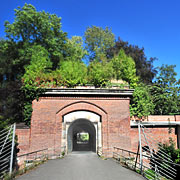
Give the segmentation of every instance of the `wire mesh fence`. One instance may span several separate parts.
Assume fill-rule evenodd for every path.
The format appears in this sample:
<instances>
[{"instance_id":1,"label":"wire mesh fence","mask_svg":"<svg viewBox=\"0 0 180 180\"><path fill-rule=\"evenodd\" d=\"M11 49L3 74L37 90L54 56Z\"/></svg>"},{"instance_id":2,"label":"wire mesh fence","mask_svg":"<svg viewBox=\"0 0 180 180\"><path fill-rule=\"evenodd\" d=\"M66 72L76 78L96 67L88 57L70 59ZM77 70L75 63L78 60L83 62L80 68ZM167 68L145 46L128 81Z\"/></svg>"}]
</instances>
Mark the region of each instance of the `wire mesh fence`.
<instances>
[{"instance_id":1,"label":"wire mesh fence","mask_svg":"<svg viewBox=\"0 0 180 180\"><path fill-rule=\"evenodd\" d=\"M158 142L160 141L160 140L154 136L152 131L141 124L139 123L138 127L139 135L139 141L138 148L137 152L134 152L123 149L116 147L114 149L114 158L124 163L129 167L135 170L143 175L146 179L151 180L161 180L172 179L176 179L177 172L176 167L180 165L173 163L173 162L170 155L166 152L162 144Z\"/></svg>"},{"instance_id":2,"label":"wire mesh fence","mask_svg":"<svg viewBox=\"0 0 180 180\"><path fill-rule=\"evenodd\" d=\"M12 172L14 152L15 140L15 131L16 125L14 124L0 131L0 178L2 178L4 174L9 173L11 174Z\"/></svg>"}]
</instances>

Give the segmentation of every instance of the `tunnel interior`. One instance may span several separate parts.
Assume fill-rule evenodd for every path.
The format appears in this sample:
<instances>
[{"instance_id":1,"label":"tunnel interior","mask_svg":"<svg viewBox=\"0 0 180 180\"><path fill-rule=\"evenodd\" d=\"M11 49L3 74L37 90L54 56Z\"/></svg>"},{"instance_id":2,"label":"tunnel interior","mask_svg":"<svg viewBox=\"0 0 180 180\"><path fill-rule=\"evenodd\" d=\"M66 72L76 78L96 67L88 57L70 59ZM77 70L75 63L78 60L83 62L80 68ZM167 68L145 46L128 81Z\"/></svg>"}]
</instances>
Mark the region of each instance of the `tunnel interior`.
<instances>
[{"instance_id":1,"label":"tunnel interior","mask_svg":"<svg viewBox=\"0 0 180 180\"><path fill-rule=\"evenodd\" d=\"M93 123L88 120L84 119L77 119L79 120L75 120L70 126L68 130L68 152L75 151L91 151L96 152L96 131L94 126Z\"/></svg>"}]
</instances>

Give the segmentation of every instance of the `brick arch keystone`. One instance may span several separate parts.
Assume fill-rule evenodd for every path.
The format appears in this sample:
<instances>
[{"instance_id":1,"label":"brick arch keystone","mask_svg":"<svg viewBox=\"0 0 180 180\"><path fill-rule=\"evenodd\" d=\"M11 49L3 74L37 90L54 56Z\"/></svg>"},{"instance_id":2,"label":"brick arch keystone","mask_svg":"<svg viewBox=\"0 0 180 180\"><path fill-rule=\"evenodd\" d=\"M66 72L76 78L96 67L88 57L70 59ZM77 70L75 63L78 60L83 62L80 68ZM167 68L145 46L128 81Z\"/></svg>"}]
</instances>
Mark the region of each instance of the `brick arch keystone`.
<instances>
[{"instance_id":1,"label":"brick arch keystone","mask_svg":"<svg viewBox=\"0 0 180 180\"><path fill-rule=\"evenodd\" d=\"M67 105L63 107L56 112L56 114L59 114L60 113L64 115L70 112L76 111L79 110L86 110L97 113L98 114L96 111L106 114L108 113L101 107L93 103L92 103L85 101L80 101L78 102L74 102ZM70 109L72 110L69 110Z\"/></svg>"}]
</instances>

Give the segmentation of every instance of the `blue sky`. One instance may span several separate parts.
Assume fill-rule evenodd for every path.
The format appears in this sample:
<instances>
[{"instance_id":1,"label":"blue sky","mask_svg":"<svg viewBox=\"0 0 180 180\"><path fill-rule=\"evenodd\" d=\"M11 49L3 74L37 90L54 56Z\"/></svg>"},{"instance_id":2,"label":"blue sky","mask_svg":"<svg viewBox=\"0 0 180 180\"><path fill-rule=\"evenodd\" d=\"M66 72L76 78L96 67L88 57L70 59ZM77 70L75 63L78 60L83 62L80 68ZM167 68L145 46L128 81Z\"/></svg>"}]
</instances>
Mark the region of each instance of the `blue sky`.
<instances>
[{"instance_id":1,"label":"blue sky","mask_svg":"<svg viewBox=\"0 0 180 180\"><path fill-rule=\"evenodd\" d=\"M174 64L177 66L175 70L178 74L177 78L180 79L180 6L180 0L5 0L1 1L0 12L0 37L4 37L4 21L8 20L13 23L14 13L14 9L27 3L34 5L38 11L44 10L50 13L56 14L60 17L62 17L62 27L63 31L67 32L69 37L76 35L84 36L83 35L87 27L93 25L104 27L109 26L117 39L119 36L123 40L140 47L144 47L147 57L156 57L159 59L153 63L156 66L160 66L163 64Z\"/></svg>"}]
</instances>

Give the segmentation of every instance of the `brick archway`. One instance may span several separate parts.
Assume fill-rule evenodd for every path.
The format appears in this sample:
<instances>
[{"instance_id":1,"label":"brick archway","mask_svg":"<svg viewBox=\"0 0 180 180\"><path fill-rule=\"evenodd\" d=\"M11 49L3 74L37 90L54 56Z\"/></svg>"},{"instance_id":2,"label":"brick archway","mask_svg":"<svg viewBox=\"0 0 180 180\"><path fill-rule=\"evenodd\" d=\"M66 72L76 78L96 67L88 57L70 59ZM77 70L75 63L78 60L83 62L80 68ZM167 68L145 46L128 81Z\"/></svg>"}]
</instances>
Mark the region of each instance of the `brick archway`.
<instances>
[{"instance_id":1,"label":"brick archway","mask_svg":"<svg viewBox=\"0 0 180 180\"><path fill-rule=\"evenodd\" d=\"M55 147L57 147L61 146L61 149L66 149L66 152L68 152L67 143L68 129L73 121L80 119L88 120L93 123L94 126L96 130L96 146L95 150L97 153L97 148L101 148L102 146L102 141L104 145L107 146L108 140L108 136L103 136L103 132L105 131L107 132L108 131L107 127L108 116L105 110L104 110L96 105L95 104L84 101L77 101L79 102L71 103L69 104L59 110L58 111L56 114L56 118L57 122L56 125L57 129L60 125L62 128L62 135L60 138L60 135L57 135L56 138L55 143L56 141ZM57 141L61 138L61 143L60 145L60 141ZM69 119L69 120L66 119L70 118ZM61 121L61 125L60 123Z\"/></svg>"},{"instance_id":2,"label":"brick archway","mask_svg":"<svg viewBox=\"0 0 180 180\"><path fill-rule=\"evenodd\" d=\"M131 145L130 133L130 120L129 105L130 97L132 94L132 90L103 89L50 89L37 100L33 100L33 110L31 124L29 143L29 151L34 151L45 148L48 148L51 154L55 154L59 155L64 149L66 139L64 135L66 131L66 126L64 126L64 117L69 114L75 112L81 112L83 111L92 113L100 117L101 127L101 134L102 150L105 156L111 156L110 152L111 152L114 146L119 146L124 147L130 149ZM89 120L87 117L78 117L74 119L82 119Z\"/></svg>"}]
</instances>

